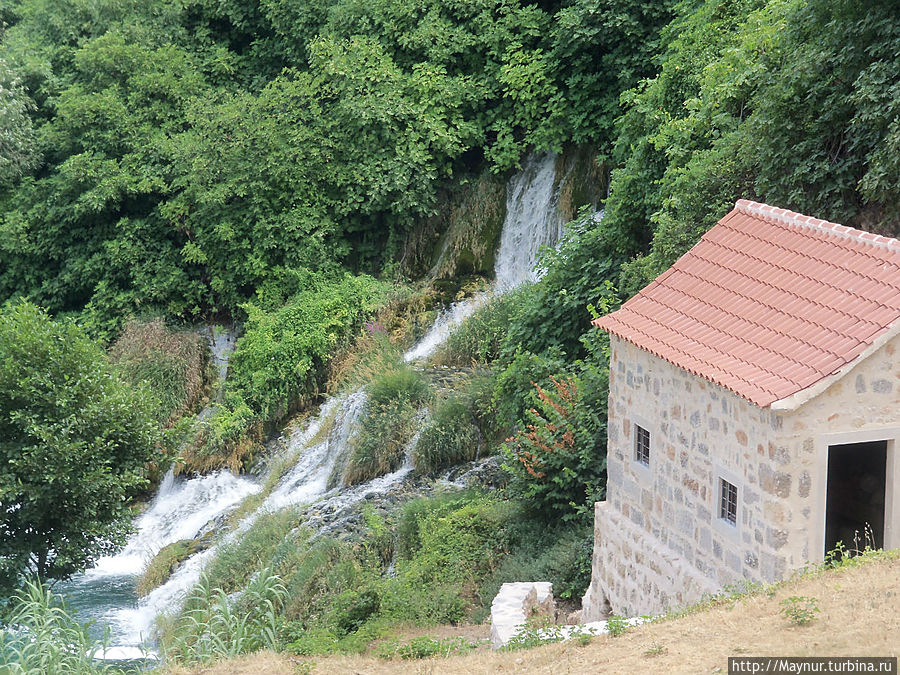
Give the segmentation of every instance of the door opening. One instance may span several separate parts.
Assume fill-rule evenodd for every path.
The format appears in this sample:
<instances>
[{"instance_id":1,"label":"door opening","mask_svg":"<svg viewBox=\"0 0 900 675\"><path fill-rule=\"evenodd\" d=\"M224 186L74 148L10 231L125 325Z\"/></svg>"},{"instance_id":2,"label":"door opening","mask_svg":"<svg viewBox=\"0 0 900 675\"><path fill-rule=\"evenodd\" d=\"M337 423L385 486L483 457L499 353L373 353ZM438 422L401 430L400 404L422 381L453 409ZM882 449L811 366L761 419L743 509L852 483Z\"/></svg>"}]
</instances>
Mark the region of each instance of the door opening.
<instances>
[{"instance_id":1,"label":"door opening","mask_svg":"<svg viewBox=\"0 0 900 675\"><path fill-rule=\"evenodd\" d=\"M825 533L825 555L834 550L839 541L850 555L863 551L867 547L878 549L884 547L887 441L866 442L831 445L828 449L827 487Z\"/></svg>"}]
</instances>

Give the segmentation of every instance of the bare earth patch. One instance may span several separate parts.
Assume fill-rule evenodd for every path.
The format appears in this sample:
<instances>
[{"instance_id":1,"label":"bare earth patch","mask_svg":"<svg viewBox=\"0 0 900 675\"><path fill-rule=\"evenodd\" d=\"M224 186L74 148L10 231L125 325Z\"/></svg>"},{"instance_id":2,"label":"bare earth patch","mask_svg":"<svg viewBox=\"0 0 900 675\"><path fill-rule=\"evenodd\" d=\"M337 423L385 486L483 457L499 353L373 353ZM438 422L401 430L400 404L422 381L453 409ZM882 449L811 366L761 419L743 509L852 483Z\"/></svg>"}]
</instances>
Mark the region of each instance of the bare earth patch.
<instances>
[{"instance_id":1,"label":"bare earth patch","mask_svg":"<svg viewBox=\"0 0 900 675\"><path fill-rule=\"evenodd\" d=\"M726 672L728 656L897 656L900 652L900 559L891 554L887 559L871 561L799 579L759 593L676 618L632 628L619 637L598 636L585 646L574 641L511 652L478 652L448 658L417 661L387 661L371 656L336 656L304 658L264 654L206 669L172 672L177 674L240 675L303 672L376 675L382 673L554 673L703 673ZM792 596L814 597L820 610L813 622L803 626L795 625L781 615L781 601ZM422 632L442 637L452 634L443 629Z\"/></svg>"}]
</instances>

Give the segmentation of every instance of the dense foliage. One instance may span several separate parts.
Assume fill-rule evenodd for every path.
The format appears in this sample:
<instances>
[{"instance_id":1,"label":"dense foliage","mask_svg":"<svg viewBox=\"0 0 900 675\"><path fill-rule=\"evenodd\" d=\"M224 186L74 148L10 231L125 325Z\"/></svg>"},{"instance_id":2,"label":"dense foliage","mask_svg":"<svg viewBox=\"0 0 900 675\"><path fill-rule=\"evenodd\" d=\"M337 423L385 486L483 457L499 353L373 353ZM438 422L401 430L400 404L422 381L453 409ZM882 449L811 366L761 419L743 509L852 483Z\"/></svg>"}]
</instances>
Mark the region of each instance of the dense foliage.
<instances>
[{"instance_id":1,"label":"dense foliage","mask_svg":"<svg viewBox=\"0 0 900 675\"><path fill-rule=\"evenodd\" d=\"M5 306L0 313L0 466L0 501L4 505L0 520L0 586L14 585L21 574L30 569L42 579L64 578L89 566L97 557L114 552L130 528L131 513L125 500L146 484L145 465L156 457L157 424L152 415L152 405L141 389L133 389L118 379L101 348L72 323L57 323L32 304Z\"/></svg>"},{"instance_id":2,"label":"dense foliage","mask_svg":"<svg viewBox=\"0 0 900 675\"><path fill-rule=\"evenodd\" d=\"M252 300L242 305L247 316L243 334L230 358L228 376L221 389L221 396L195 426L193 437L182 450L177 470L202 472L226 466L235 471L247 469L266 431L293 412L316 399L323 383L325 366L333 353L350 340L376 306L385 300L387 285L367 276L327 275L278 268L271 280L260 287Z\"/></svg>"},{"instance_id":3,"label":"dense foliage","mask_svg":"<svg viewBox=\"0 0 900 675\"><path fill-rule=\"evenodd\" d=\"M900 44L895 4L888 2L861 3L818 0L747 0L735 1L680 2L675 21L663 32L660 74L623 95L624 114L619 123L617 156L622 168L613 172L607 211L607 225L621 237L653 241L649 254L624 268L622 289L630 295L668 266L740 198L751 198L830 220L890 234L898 234L896 192L900 177L896 161L898 85L897 51Z\"/></svg>"},{"instance_id":4,"label":"dense foliage","mask_svg":"<svg viewBox=\"0 0 900 675\"><path fill-rule=\"evenodd\" d=\"M440 187L486 167L501 172L516 165L528 147L557 148L569 140L609 145L619 92L655 71L650 57L673 4L580 0L532 5L518 0L329 2L164 0L153 4L104 0L89 5L73 0L14 0L3 9L4 31L0 40L0 119L10 126L0 149L0 254L8 262L0 271L0 299L19 295L38 301L54 312L87 310L93 331L110 338L123 313L148 309L186 318L222 311L241 314L240 304L282 267L378 272L398 254L415 226L433 214Z\"/></svg>"}]
</instances>

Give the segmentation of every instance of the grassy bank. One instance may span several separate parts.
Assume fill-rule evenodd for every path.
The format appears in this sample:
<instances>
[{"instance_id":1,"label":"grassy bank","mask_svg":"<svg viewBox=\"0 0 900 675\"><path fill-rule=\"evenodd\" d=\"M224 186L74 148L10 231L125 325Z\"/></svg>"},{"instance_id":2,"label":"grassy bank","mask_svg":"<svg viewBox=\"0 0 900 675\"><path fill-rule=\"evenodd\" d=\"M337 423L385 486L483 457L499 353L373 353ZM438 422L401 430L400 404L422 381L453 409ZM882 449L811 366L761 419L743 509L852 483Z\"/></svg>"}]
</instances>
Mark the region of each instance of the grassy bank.
<instances>
[{"instance_id":1,"label":"grassy bank","mask_svg":"<svg viewBox=\"0 0 900 675\"><path fill-rule=\"evenodd\" d=\"M448 673L526 672L531 673L693 673L726 672L729 656L896 656L900 650L895 639L900 629L900 607L896 602L900 569L900 551L874 553L835 569L819 570L793 580L740 595L728 595L669 618L630 629L618 637L599 636L585 644L575 641L510 652L481 651L416 662L388 660L369 655L300 659L286 655L263 654L221 664L202 670L172 668L168 675L247 675L260 672L285 673L307 672L318 673ZM790 598L813 599L818 611L809 623L799 624L782 610L797 603Z\"/></svg>"}]
</instances>

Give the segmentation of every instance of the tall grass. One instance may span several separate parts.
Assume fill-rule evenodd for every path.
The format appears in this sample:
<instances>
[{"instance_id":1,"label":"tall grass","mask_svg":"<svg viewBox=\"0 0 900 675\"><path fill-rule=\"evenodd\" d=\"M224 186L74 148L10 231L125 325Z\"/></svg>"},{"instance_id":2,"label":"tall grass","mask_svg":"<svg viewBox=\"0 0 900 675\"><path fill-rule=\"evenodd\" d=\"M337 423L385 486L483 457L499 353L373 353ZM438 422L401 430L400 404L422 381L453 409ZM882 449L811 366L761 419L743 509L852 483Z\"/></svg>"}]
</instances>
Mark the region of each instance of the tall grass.
<instances>
[{"instance_id":1,"label":"tall grass","mask_svg":"<svg viewBox=\"0 0 900 675\"><path fill-rule=\"evenodd\" d=\"M212 587L207 576L201 577L201 581L186 601L184 609L164 645L164 652L167 659L188 665L211 662L265 649L278 650L280 646L278 634L280 614L287 592L279 577L266 570L262 570L252 578L248 587L234 600L220 588Z\"/></svg>"},{"instance_id":2,"label":"tall grass","mask_svg":"<svg viewBox=\"0 0 900 675\"><path fill-rule=\"evenodd\" d=\"M419 408L431 399L434 391L421 374L403 364L375 376L368 388L369 397L359 433L353 441L353 451L345 471L344 480L348 485L363 482L397 469L403 462L406 444L413 434L416 426L416 414Z\"/></svg>"},{"instance_id":3,"label":"tall grass","mask_svg":"<svg viewBox=\"0 0 900 675\"><path fill-rule=\"evenodd\" d=\"M513 293L493 298L480 307L448 336L447 340L438 350L432 360L436 365L461 366L490 363L500 357L509 326L517 307L516 302L520 294Z\"/></svg>"},{"instance_id":4,"label":"tall grass","mask_svg":"<svg viewBox=\"0 0 900 675\"><path fill-rule=\"evenodd\" d=\"M184 330L170 330L161 318L146 321L131 320L127 323L121 334L111 346L109 352L110 358L118 367L123 376L134 385L145 384L155 398L157 417L161 424L171 426L181 417L195 410L209 387L208 348L205 340L196 332Z\"/></svg>"},{"instance_id":5,"label":"tall grass","mask_svg":"<svg viewBox=\"0 0 900 675\"><path fill-rule=\"evenodd\" d=\"M54 594L37 579L28 579L12 600L12 609L5 628L0 629L0 672L11 675L42 675L56 673L70 675L95 675L119 673L123 671L110 665L96 662L94 658L106 646L93 640L88 634L87 627L79 623L67 609L61 597Z\"/></svg>"},{"instance_id":6,"label":"tall grass","mask_svg":"<svg viewBox=\"0 0 900 675\"><path fill-rule=\"evenodd\" d=\"M252 577L262 566L269 567L274 573L283 574L286 570L286 561L293 557L298 550L302 550L309 535L307 531L298 528L299 520L295 509L290 508L260 515L249 529L240 536L219 548L214 559L207 565L206 574L213 587L221 588L227 593L239 590L248 578Z\"/></svg>"},{"instance_id":7,"label":"tall grass","mask_svg":"<svg viewBox=\"0 0 900 675\"><path fill-rule=\"evenodd\" d=\"M460 395L454 395L437 403L430 419L423 428L413 451L414 468L421 473L431 473L440 469L475 459L478 453L480 442L480 433L471 409L472 400Z\"/></svg>"}]
</instances>

